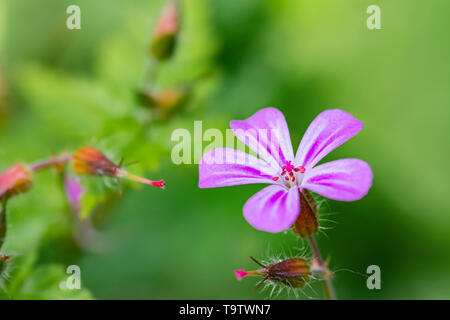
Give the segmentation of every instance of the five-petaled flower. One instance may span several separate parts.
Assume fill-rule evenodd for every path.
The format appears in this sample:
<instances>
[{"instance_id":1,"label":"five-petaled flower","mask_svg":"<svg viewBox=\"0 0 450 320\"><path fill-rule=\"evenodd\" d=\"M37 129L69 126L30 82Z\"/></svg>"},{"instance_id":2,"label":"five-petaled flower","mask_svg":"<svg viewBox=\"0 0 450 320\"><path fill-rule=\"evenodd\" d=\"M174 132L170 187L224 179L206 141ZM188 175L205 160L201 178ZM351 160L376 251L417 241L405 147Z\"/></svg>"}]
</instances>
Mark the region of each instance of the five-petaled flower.
<instances>
[{"instance_id":1,"label":"five-petaled flower","mask_svg":"<svg viewBox=\"0 0 450 320\"><path fill-rule=\"evenodd\" d=\"M259 158L240 151L228 148L216 148L204 154L199 165L199 188L209 188L256 183L271 184L254 195L248 200L243 209L246 220L256 229L276 233L290 228L301 214L300 201L300 193L306 189L331 199L343 201L355 201L366 195L372 184L372 171L367 163L358 159L340 159L316 166L317 163L329 153L358 133L363 128L363 123L344 111L336 109L321 112L310 125L304 135L294 157L288 126L282 113L274 108L267 108L259 111L244 121L231 121L230 125L237 138L258 154Z\"/></svg>"}]
</instances>

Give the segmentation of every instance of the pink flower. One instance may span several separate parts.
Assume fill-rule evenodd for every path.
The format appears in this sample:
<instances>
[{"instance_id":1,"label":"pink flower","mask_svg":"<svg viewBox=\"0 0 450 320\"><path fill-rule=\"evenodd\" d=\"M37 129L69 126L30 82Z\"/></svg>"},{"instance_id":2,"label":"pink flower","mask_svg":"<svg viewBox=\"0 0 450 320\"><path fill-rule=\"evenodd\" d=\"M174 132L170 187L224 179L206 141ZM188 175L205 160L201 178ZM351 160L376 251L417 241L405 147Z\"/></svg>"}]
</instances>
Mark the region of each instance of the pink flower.
<instances>
[{"instance_id":1,"label":"pink flower","mask_svg":"<svg viewBox=\"0 0 450 320\"><path fill-rule=\"evenodd\" d=\"M372 171L367 163L358 159L344 159L333 161L316 166L317 163L329 153L358 133L363 128L363 123L341 109L327 110L319 114L310 125L305 133L294 157L289 131L283 114L275 108L267 108L259 111L244 121L231 121L230 125L237 138L258 154L258 158L240 151L228 148L217 148L204 154L199 166L199 188L209 188L258 183L271 184L249 198L243 209L245 219L256 229L276 233L291 227L301 213L299 191L306 189L331 199L343 201L355 201L366 195L372 184Z\"/></svg>"}]
</instances>

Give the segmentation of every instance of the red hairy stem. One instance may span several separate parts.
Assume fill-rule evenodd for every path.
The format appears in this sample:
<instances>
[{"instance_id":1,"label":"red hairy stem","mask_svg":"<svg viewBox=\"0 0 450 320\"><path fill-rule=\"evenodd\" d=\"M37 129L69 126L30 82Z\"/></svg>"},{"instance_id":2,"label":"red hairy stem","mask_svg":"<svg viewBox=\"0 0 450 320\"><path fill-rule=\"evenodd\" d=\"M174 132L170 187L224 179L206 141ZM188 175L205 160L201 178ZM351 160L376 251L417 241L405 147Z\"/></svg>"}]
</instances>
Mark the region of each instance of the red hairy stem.
<instances>
[{"instance_id":1,"label":"red hairy stem","mask_svg":"<svg viewBox=\"0 0 450 320\"><path fill-rule=\"evenodd\" d=\"M319 248L312 234L307 237L312 251L319 266L322 270L328 270L326 265L325 264L323 259ZM336 296L333 284L331 279L329 275L326 274L322 282L323 284L325 294L328 300L336 300Z\"/></svg>"}]
</instances>

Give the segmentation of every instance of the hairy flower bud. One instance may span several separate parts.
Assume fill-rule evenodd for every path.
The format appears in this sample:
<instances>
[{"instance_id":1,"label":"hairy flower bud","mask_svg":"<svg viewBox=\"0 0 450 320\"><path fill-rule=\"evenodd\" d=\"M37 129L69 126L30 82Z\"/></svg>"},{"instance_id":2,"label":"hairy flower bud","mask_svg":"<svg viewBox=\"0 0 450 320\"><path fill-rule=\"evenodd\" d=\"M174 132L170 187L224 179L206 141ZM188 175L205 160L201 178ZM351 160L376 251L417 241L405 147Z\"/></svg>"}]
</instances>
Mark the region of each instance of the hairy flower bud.
<instances>
[{"instance_id":1,"label":"hairy flower bud","mask_svg":"<svg viewBox=\"0 0 450 320\"><path fill-rule=\"evenodd\" d=\"M252 257L249 257L257 264L263 268L261 269L253 271L236 270L236 278L239 280L248 275L258 275L263 277L263 280L259 283L255 289L258 289L266 280L270 280L281 283L288 286L296 288L301 288L309 281L311 274L310 267L306 260L302 258L289 258L282 261L265 266Z\"/></svg>"},{"instance_id":2,"label":"hairy flower bud","mask_svg":"<svg viewBox=\"0 0 450 320\"><path fill-rule=\"evenodd\" d=\"M292 226L292 230L300 237L306 237L318 231L318 220L317 207L315 201L309 192L305 189L300 192L300 205L301 211L299 216Z\"/></svg>"},{"instance_id":3,"label":"hairy flower bud","mask_svg":"<svg viewBox=\"0 0 450 320\"><path fill-rule=\"evenodd\" d=\"M157 60L162 61L169 59L173 54L176 45L177 35L179 30L179 26L178 5L174 2L169 4L164 8L162 13L157 23L155 31L154 38L152 45L151 50L153 54Z\"/></svg>"},{"instance_id":4,"label":"hairy flower bud","mask_svg":"<svg viewBox=\"0 0 450 320\"><path fill-rule=\"evenodd\" d=\"M23 164L15 164L3 172L0 176L0 198L7 198L16 194L24 192L30 188L32 183L31 171Z\"/></svg>"},{"instance_id":5,"label":"hairy flower bud","mask_svg":"<svg viewBox=\"0 0 450 320\"><path fill-rule=\"evenodd\" d=\"M97 175L106 176L117 178L126 178L161 188L165 188L164 180L157 181L153 181L133 175L123 169L123 164L121 163L117 165L108 159L103 153L96 149L88 146L85 146L76 151L73 157L73 164L75 172L79 174Z\"/></svg>"},{"instance_id":6,"label":"hairy flower bud","mask_svg":"<svg viewBox=\"0 0 450 320\"><path fill-rule=\"evenodd\" d=\"M73 158L73 164L75 172L79 174L84 174L103 175L108 176L115 177L117 176L117 172L120 168L120 166L116 165L106 157L103 153L96 149L88 146L86 146L79 149L74 153Z\"/></svg>"}]
</instances>

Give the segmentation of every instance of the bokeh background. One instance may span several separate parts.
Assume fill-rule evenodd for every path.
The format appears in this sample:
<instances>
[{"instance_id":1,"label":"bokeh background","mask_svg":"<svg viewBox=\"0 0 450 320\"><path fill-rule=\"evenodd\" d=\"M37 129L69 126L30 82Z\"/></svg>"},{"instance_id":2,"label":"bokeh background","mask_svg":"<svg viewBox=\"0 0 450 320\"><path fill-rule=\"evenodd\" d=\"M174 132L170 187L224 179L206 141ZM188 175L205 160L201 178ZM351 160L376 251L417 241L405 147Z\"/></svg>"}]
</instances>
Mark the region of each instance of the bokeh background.
<instances>
[{"instance_id":1,"label":"bokeh background","mask_svg":"<svg viewBox=\"0 0 450 320\"><path fill-rule=\"evenodd\" d=\"M317 114L327 108L343 108L365 123L363 131L323 160L354 156L370 163L374 173L374 185L365 199L351 203L327 202L324 210L331 221L322 221L326 230L317 237L324 255L330 258L338 297L350 299L450 299L450 189L449 150L450 26L448 1L372 0L368 1L302 0L181 0L182 26L174 58L157 66L148 53L154 27L165 1L160 0L98 1L0 0L0 170L16 162L31 162L87 144L98 146L118 161L122 155L129 160L141 160L130 171L166 180L167 190L125 184L124 195L119 199L115 186L96 178L107 189L90 200L102 200L90 216L99 233L84 246L73 238L76 225L55 172L37 172L32 190L8 202L8 234L3 251L13 256L5 291L0 290L1 298L47 299L80 298L115 299L266 299L269 293L253 291L257 279L235 280L234 269L255 267L249 255L265 260L280 253L296 254L307 245L290 234L269 234L255 230L241 217L244 202L262 187L257 185L214 189L198 189L198 165L174 165L171 160L171 132L178 127L193 130L193 120L203 120L203 128L226 129L231 119L245 119L262 107L275 106L286 115L295 150L305 129ZM191 95L188 102L168 117L162 117L135 97L150 73L152 89L163 90L188 84ZM75 264L81 266L82 290L60 290L59 283L67 278L65 267ZM367 266L380 265L382 276L382 290L367 290L365 275ZM81 6L82 30L66 29L66 9L71 3ZM374 3L380 5L382 30L368 30L366 8ZM317 283L304 293L313 299L322 297ZM296 298L284 291L277 298Z\"/></svg>"}]
</instances>

